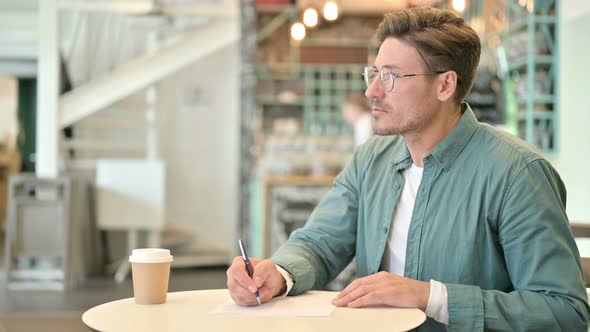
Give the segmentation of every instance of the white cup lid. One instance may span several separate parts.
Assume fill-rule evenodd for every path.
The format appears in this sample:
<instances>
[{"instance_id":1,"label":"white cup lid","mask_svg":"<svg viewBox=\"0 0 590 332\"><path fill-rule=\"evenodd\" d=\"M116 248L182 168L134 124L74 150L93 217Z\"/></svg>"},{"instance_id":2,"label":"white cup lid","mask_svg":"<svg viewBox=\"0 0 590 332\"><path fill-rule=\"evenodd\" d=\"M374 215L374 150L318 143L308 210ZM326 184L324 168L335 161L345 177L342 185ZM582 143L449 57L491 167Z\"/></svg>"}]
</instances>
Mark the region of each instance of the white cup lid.
<instances>
[{"instance_id":1,"label":"white cup lid","mask_svg":"<svg viewBox=\"0 0 590 332\"><path fill-rule=\"evenodd\" d=\"M154 248L145 248L143 249L136 249L132 250L132 254L129 258L129 262L140 263L157 263L172 262L174 257L170 254L170 251L166 249Z\"/></svg>"}]
</instances>

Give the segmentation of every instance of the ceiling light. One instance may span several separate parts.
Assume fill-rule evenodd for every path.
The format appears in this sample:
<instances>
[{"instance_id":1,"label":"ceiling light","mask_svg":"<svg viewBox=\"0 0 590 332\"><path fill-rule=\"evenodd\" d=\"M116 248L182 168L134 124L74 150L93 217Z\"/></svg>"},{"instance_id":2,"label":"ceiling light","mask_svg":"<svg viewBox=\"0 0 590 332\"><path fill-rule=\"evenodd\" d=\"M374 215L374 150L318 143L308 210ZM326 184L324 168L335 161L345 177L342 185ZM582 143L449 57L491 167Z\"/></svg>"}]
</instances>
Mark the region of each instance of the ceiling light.
<instances>
[{"instance_id":1,"label":"ceiling light","mask_svg":"<svg viewBox=\"0 0 590 332\"><path fill-rule=\"evenodd\" d=\"M304 11L303 16L303 23L308 27L315 27L318 23L318 14L315 8L309 8Z\"/></svg>"},{"instance_id":2,"label":"ceiling light","mask_svg":"<svg viewBox=\"0 0 590 332\"><path fill-rule=\"evenodd\" d=\"M295 22L291 27L291 37L295 40L299 41L305 38L306 32L305 26L301 23L299 22Z\"/></svg>"},{"instance_id":3,"label":"ceiling light","mask_svg":"<svg viewBox=\"0 0 590 332\"><path fill-rule=\"evenodd\" d=\"M337 19L339 15L339 9L337 4L333 1L328 1L324 6L323 10L324 18L329 21L333 21Z\"/></svg>"},{"instance_id":4,"label":"ceiling light","mask_svg":"<svg viewBox=\"0 0 590 332\"><path fill-rule=\"evenodd\" d=\"M455 11L462 12L465 10L465 0L453 0L452 5L452 6Z\"/></svg>"}]
</instances>

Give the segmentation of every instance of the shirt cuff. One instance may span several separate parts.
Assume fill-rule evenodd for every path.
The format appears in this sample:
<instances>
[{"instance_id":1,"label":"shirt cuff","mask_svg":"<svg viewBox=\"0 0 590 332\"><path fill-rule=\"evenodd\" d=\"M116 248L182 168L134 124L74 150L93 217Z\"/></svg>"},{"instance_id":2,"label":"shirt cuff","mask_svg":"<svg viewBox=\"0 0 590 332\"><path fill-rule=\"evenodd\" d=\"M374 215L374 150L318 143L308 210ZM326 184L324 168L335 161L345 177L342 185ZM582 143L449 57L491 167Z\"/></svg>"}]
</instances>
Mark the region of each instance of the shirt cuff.
<instances>
[{"instance_id":1,"label":"shirt cuff","mask_svg":"<svg viewBox=\"0 0 590 332\"><path fill-rule=\"evenodd\" d=\"M447 325L449 324L448 303L448 295L446 286L442 283L435 280L430 280L430 292L427 306L425 314L430 317L439 322Z\"/></svg>"},{"instance_id":2,"label":"shirt cuff","mask_svg":"<svg viewBox=\"0 0 590 332\"><path fill-rule=\"evenodd\" d=\"M292 279L291 274L280 266L275 264L276 267L278 271L283 277L285 279L287 288L285 293L278 297L283 297L287 296L293 287L294 282L293 281L293 277Z\"/></svg>"}]
</instances>

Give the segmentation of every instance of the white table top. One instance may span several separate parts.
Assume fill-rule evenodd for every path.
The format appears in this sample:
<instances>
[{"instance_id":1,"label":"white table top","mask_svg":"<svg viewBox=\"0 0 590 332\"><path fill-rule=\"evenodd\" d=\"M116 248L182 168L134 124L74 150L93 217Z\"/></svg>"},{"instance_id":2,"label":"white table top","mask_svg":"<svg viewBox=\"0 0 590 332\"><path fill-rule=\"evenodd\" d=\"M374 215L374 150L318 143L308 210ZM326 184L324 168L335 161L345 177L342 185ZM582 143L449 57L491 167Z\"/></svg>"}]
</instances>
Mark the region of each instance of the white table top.
<instances>
[{"instance_id":1,"label":"white table top","mask_svg":"<svg viewBox=\"0 0 590 332\"><path fill-rule=\"evenodd\" d=\"M336 308L329 317L275 317L253 316L238 314L210 314L212 310L216 309L230 299L228 289L168 293L167 303L160 305L136 305L133 298L115 301L103 304L90 309L83 314L82 319L84 323L94 330L111 332L124 331L128 332L137 331L147 332L152 331L229 331L236 332L293 331L375 331L381 330L394 331L404 331L412 329L423 323L427 317L420 309L376 308L353 309L349 308Z\"/></svg>"}]
</instances>

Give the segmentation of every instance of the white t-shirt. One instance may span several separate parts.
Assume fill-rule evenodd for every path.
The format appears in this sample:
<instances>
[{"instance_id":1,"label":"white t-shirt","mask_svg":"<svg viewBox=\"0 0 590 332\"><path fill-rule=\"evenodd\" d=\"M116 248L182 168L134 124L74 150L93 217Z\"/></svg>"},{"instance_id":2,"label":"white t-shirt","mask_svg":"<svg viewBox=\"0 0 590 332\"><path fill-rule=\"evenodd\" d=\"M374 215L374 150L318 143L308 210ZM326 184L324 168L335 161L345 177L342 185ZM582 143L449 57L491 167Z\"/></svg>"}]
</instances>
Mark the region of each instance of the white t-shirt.
<instances>
[{"instance_id":1,"label":"white t-shirt","mask_svg":"<svg viewBox=\"0 0 590 332\"><path fill-rule=\"evenodd\" d=\"M390 230L386 247L381 266L381 269L402 276L404 275L407 243L407 239L414 206L418 189L422 180L423 169L413 164L409 168L404 171L404 177L405 181L403 189L394 212L392 226Z\"/></svg>"},{"instance_id":2,"label":"white t-shirt","mask_svg":"<svg viewBox=\"0 0 590 332\"><path fill-rule=\"evenodd\" d=\"M404 275L408 233L412 217L417 194L422 178L423 172L423 168L413 164L404 171L404 186L394 212L393 219L381 265L381 269L402 276ZM448 325L448 297L447 290L445 285L435 280L430 281L431 286L429 298L426 310L427 316L431 317L440 322Z\"/></svg>"}]
</instances>

